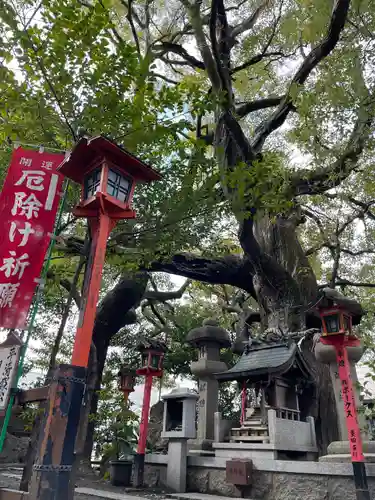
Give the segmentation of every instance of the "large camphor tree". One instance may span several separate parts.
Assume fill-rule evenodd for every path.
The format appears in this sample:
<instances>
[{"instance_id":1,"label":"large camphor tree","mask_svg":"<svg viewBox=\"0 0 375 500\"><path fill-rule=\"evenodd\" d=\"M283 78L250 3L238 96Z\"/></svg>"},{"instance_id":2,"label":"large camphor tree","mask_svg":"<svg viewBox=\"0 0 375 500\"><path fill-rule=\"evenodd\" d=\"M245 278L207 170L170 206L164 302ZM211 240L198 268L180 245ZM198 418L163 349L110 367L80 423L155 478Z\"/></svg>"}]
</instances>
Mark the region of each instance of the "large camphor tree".
<instances>
[{"instance_id":1,"label":"large camphor tree","mask_svg":"<svg viewBox=\"0 0 375 500\"><path fill-rule=\"evenodd\" d=\"M153 271L174 274L216 285L230 285L255 299L258 308L238 334L251 334L250 320L259 319L263 332L290 334L318 325L313 313L319 284L355 293L371 311L375 215L371 209L375 201L373 163L375 13L369 0L245 0L239 1L149 0L81 0L26 2L0 1L2 62L0 66L1 138L68 148L79 135L105 133L160 170L165 176L160 183L140 191L136 197L138 220L119 224L109 243L105 292L98 309L93 338L96 349L97 388L100 383L109 346L116 333L125 325L134 322L134 311L146 297L150 304L179 296L147 288ZM316 398L311 403L322 452L336 436L332 396L328 373L314 362L310 340L302 345L316 377ZM59 251L69 256L85 255L84 229L68 216ZM93 422L89 422L85 453L90 457L93 441ZM78 197L75 189L70 189L70 208ZM93 392L91 412L96 413L98 398ZM57 265L51 272L51 280L62 272ZM72 281L58 282L71 290ZM372 328L370 314L364 327Z\"/></svg>"}]
</instances>

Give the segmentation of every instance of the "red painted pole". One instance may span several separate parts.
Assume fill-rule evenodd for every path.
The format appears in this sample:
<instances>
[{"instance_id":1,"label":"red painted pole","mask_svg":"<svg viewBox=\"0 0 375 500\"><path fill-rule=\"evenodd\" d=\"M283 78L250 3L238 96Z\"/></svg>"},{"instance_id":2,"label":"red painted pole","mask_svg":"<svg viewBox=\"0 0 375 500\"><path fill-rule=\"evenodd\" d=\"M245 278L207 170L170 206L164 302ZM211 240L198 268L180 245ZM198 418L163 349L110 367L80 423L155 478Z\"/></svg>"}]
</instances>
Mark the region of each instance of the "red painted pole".
<instances>
[{"instance_id":1,"label":"red painted pole","mask_svg":"<svg viewBox=\"0 0 375 500\"><path fill-rule=\"evenodd\" d=\"M245 420L246 412L246 381L244 381L243 384L241 396L241 418L240 420L241 426Z\"/></svg>"},{"instance_id":2,"label":"red painted pole","mask_svg":"<svg viewBox=\"0 0 375 500\"><path fill-rule=\"evenodd\" d=\"M361 435L357 415L354 392L350 372L350 365L349 363L345 340L340 343L335 343L338 372L341 383L342 391L342 398L346 417L346 421L352 461L360 462L364 462L365 460L363 453Z\"/></svg>"},{"instance_id":3,"label":"red painted pole","mask_svg":"<svg viewBox=\"0 0 375 500\"><path fill-rule=\"evenodd\" d=\"M342 394L342 398L345 412L351 455L356 492L357 500L370 500L365 467L365 458L363 452L362 441L358 419L354 392L350 372L350 366L348 358L347 347L354 341L343 335L338 335L329 339L331 344L335 346L338 369L338 374L341 382Z\"/></svg>"},{"instance_id":4,"label":"red painted pole","mask_svg":"<svg viewBox=\"0 0 375 500\"><path fill-rule=\"evenodd\" d=\"M92 241L85 279L83 298L84 302L80 314L73 350L72 361L72 365L87 367L88 363L96 312L100 289L103 269L105 260L107 241L114 224L108 215L101 213L98 218L89 220L92 232Z\"/></svg>"},{"instance_id":5,"label":"red painted pole","mask_svg":"<svg viewBox=\"0 0 375 500\"><path fill-rule=\"evenodd\" d=\"M148 426L150 403L151 398L152 382L152 374L147 374L145 378L145 383L143 403L142 410L140 426L140 433L137 451L138 454L145 454L147 437Z\"/></svg>"},{"instance_id":6,"label":"red painted pole","mask_svg":"<svg viewBox=\"0 0 375 500\"><path fill-rule=\"evenodd\" d=\"M145 379L145 384L143 401L141 417L140 428L140 432L137 450L134 461L134 469L133 486L138 487L143 486L144 468L144 464L146 447L147 435L149 419L149 413L151 396L152 384L152 374L146 374Z\"/></svg>"}]
</instances>

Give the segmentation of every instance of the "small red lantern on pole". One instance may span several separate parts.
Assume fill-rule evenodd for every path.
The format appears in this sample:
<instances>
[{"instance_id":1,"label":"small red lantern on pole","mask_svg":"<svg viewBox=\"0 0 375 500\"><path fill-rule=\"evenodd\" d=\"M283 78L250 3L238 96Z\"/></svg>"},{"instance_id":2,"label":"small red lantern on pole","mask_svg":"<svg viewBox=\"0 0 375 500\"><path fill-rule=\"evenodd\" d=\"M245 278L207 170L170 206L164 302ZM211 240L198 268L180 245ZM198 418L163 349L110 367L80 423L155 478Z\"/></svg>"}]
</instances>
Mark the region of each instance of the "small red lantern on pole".
<instances>
[{"instance_id":1,"label":"small red lantern on pole","mask_svg":"<svg viewBox=\"0 0 375 500\"><path fill-rule=\"evenodd\" d=\"M160 341L152 339L147 339L140 343L137 347L141 354L141 367L136 371L137 375L145 375L145 385L141 417L139 438L137 450L134 461L134 471L133 486L138 487L143 486L144 469L144 465L148 427L150 403L151 398L152 382L153 377L162 377L163 371L163 365L164 355L167 349L165 344Z\"/></svg>"},{"instance_id":2,"label":"small red lantern on pole","mask_svg":"<svg viewBox=\"0 0 375 500\"><path fill-rule=\"evenodd\" d=\"M130 392L134 392L136 380L136 370L128 366L123 365L118 373L118 387L121 392L123 392L125 405L127 404Z\"/></svg>"},{"instance_id":3,"label":"small red lantern on pole","mask_svg":"<svg viewBox=\"0 0 375 500\"><path fill-rule=\"evenodd\" d=\"M322 323L322 336L320 340L322 344L335 346L338 369L338 373L341 383L341 389L344 408L352 461L357 500L370 500L365 467L365 458L363 453L362 440L358 420L357 411L353 386L350 374L350 367L347 350L347 347L356 347L360 345L360 340L352 333L352 315L349 309L342 305L334 307L320 307L319 311Z\"/></svg>"},{"instance_id":4,"label":"small red lantern on pole","mask_svg":"<svg viewBox=\"0 0 375 500\"><path fill-rule=\"evenodd\" d=\"M342 307L336 307L334 308L320 309L320 313L322 324L323 329L322 336L325 337L329 336L338 335L352 336L352 315L347 310Z\"/></svg>"},{"instance_id":5,"label":"small red lantern on pole","mask_svg":"<svg viewBox=\"0 0 375 500\"><path fill-rule=\"evenodd\" d=\"M84 302L80 314L73 351L72 365L87 367L96 312L106 251L107 240L117 221L122 219L135 218L135 213L131 206L135 185L141 182L150 182L161 178L160 174L120 147L102 136L98 136L91 139L82 138L76 145L70 155L61 165L58 170L66 177L81 185L81 200L73 213L78 217L87 217L91 233L92 241L86 273L83 296Z\"/></svg>"}]
</instances>

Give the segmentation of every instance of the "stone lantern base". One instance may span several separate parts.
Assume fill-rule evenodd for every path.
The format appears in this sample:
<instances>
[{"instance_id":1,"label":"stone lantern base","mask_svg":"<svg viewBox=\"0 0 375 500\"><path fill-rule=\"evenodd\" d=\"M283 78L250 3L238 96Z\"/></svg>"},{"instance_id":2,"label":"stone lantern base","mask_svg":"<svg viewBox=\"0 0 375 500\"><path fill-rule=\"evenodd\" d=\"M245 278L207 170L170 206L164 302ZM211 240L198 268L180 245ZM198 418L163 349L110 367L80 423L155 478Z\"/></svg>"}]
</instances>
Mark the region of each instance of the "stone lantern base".
<instances>
[{"instance_id":1,"label":"stone lantern base","mask_svg":"<svg viewBox=\"0 0 375 500\"><path fill-rule=\"evenodd\" d=\"M347 462L351 462L351 457L350 450L349 441L335 441L330 444L327 449L328 454L319 458L319 462L338 462L342 463ZM365 456L366 462L375 462L375 441L363 441L363 451Z\"/></svg>"}]
</instances>

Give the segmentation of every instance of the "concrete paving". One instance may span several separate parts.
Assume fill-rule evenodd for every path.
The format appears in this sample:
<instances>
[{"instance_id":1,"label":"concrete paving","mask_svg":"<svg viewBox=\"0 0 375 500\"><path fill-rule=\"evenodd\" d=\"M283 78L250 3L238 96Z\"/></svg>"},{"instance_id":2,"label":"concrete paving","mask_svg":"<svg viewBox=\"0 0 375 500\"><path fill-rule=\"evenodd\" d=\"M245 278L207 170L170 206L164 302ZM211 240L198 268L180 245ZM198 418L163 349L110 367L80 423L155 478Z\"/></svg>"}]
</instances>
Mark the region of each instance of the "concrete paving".
<instances>
[{"instance_id":1,"label":"concrete paving","mask_svg":"<svg viewBox=\"0 0 375 500\"><path fill-rule=\"evenodd\" d=\"M144 495L135 495L129 494L123 491L114 492L95 487L85 487L76 487L74 498L76 500L101 500L105 499L112 500L150 500L150 498L158 500L163 500L167 497L164 495L156 495L151 493ZM22 470L12 469L10 471L0 470L0 488L6 488L13 489L18 491L20 481L22 474Z\"/></svg>"},{"instance_id":2,"label":"concrete paving","mask_svg":"<svg viewBox=\"0 0 375 500\"><path fill-rule=\"evenodd\" d=\"M137 500L144 499L144 497L130 495L126 493L117 493L101 490L90 488L79 487L75 489L75 493L79 494L83 494L89 496L104 498L112 500Z\"/></svg>"},{"instance_id":3,"label":"concrete paving","mask_svg":"<svg viewBox=\"0 0 375 500\"><path fill-rule=\"evenodd\" d=\"M179 493L169 494L167 495L169 498L181 500L233 500L233 498L232 497L228 497L216 495L207 494L199 493L194 493L188 492L190 493Z\"/></svg>"}]
</instances>

